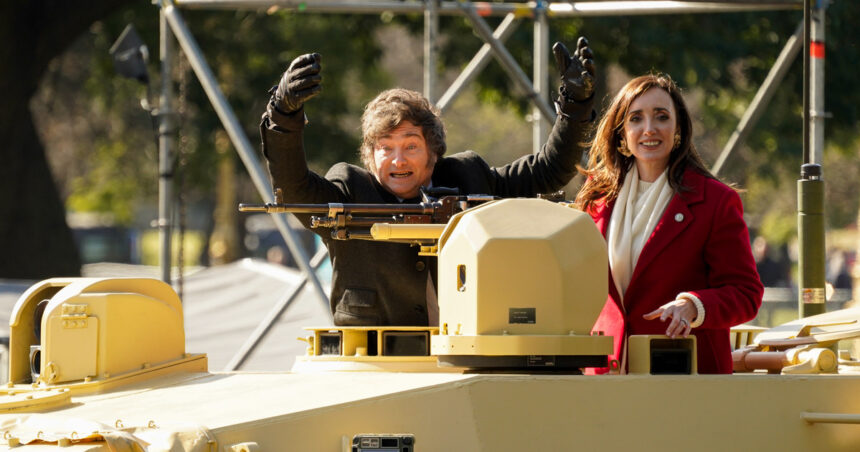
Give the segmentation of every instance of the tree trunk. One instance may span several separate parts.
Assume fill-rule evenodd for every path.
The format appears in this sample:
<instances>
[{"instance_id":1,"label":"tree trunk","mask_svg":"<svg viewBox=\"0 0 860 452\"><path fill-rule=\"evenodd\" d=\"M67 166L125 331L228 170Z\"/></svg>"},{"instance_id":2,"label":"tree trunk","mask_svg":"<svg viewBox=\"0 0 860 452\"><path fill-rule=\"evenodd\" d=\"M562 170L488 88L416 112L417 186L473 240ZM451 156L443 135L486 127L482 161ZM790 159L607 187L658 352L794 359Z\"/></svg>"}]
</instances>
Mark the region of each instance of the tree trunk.
<instances>
[{"instance_id":1,"label":"tree trunk","mask_svg":"<svg viewBox=\"0 0 860 452\"><path fill-rule=\"evenodd\" d=\"M239 244L241 243L238 230L239 215L236 207L237 203L236 195L237 191L235 160L229 138L225 132L218 130L216 134L215 145L218 158L216 193L216 206L213 218L214 226L209 246L209 258L212 265L225 264L237 260L240 256Z\"/></svg>"},{"instance_id":2,"label":"tree trunk","mask_svg":"<svg viewBox=\"0 0 860 452\"><path fill-rule=\"evenodd\" d=\"M54 276L72 276L80 274L80 259L70 230L65 221L65 211L48 166L44 149L36 132L28 102L36 91L45 69L53 58L59 55L94 22L123 6L131 4L131 0L43 1L4 1L0 6L0 42L7 43L0 47L0 90L4 101L0 113L0 234L0 278L37 279Z\"/></svg>"}]
</instances>

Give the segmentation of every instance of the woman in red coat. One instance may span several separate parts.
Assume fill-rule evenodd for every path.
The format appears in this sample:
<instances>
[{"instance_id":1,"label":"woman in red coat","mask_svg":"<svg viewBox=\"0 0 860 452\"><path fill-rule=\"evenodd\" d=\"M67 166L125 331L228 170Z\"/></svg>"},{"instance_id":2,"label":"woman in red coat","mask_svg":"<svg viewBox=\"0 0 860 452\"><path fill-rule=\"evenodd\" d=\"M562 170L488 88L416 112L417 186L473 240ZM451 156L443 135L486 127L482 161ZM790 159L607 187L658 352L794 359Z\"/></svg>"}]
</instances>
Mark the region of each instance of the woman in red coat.
<instances>
[{"instance_id":1,"label":"woman in red coat","mask_svg":"<svg viewBox=\"0 0 860 452\"><path fill-rule=\"evenodd\" d=\"M742 216L742 204L736 192L716 179L705 167L692 142L692 121L679 90L669 76L647 75L630 80L618 93L599 124L590 152L588 178L577 197L578 207L591 214L607 241L609 253L609 298L593 329L615 337L614 358L626 369L626 337L633 334L665 334L672 337L696 335L698 373L732 373L729 327L754 319L761 302L763 290L750 249L748 230Z\"/></svg>"}]
</instances>

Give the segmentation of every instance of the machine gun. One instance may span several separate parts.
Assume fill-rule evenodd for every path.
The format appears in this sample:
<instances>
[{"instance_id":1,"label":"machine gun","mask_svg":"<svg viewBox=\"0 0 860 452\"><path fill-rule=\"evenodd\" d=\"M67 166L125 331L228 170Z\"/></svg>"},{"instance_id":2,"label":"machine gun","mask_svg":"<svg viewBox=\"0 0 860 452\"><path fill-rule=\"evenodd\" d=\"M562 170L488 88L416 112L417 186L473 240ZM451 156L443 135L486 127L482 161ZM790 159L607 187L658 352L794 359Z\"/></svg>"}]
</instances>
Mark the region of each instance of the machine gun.
<instances>
[{"instance_id":1,"label":"machine gun","mask_svg":"<svg viewBox=\"0 0 860 452\"><path fill-rule=\"evenodd\" d=\"M384 240L422 245L433 242L453 215L484 203L498 199L498 197L489 195L460 195L458 189L442 187L428 188L421 187L422 202L413 204L370 204L348 203L308 204L284 204L281 188L276 190L274 203L258 204L239 204L239 211L246 212L277 213L310 214L310 228L331 228L331 238L338 240L360 239L373 240ZM387 227L392 224L419 225L426 225L426 227L411 227L408 234L400 236L395 228Z\"/></svg>"}]
</instances>

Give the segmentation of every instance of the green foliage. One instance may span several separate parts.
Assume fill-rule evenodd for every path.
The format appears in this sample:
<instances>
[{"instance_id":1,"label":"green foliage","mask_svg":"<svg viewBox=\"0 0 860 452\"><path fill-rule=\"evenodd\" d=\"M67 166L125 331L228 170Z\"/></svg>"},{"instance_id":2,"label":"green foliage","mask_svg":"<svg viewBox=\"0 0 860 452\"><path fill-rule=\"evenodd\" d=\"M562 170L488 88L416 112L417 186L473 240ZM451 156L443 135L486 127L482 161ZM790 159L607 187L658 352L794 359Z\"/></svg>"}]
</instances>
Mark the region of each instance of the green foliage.
<instances>
[{"instance_id":1,"label":"green foliage","mask_svg":"<svg viewBox=\"0 0 860 452\"><path fill-rule=\"evenodd\" d=\"M550 42L560 40L572 48L580 35L588 36L600 71L616 64L630 74L664 72L676 79L684 89L701 93L702 109L698 118L705 132L715 135L718 145L725 143L788 39L802 21L802 13L793 11L735 13L555 18L551 20ZM801 160L802 55L798 55L743 151L732 156L723 172L729 180L744 184L752 177L770 181L769 190L777 188L776 174L797 173ZM827 43L826 96L827 109L835 116L827 121L827 141L837 147L833 150L846 149L855 134L860 102L859 83L852 65L860 56L853 24L860 20L860 2L836 1L827 10L826 39ZM440 66L462 68L483 43L467 19L460 16L445 16L440 19ZM522 115L532 107L495 60L476 78L481 101L514 108ZM531 21L525 19L506 42L506 47L529 75L533 60L533 41ZM423 32L423 18L419 16L394 16L416 34ZM604 80L598 80L598 99L609 99ZM487 23L494 28L502 20L497 17L487 17ZM703 149L704 154L714 159L720 149ZM551 85L555 86L555 67L550 63Z\"/></svg>"},{"instance_id":2,"label":"green foliage","mask_svg":"<svg viewBox=\"0 0 860 452\"><path fill-rule=\"evenodd\" d=\"M636 75L655 71L670 74L684 89L701 91L703 107L701 119L704 129L720 131L718 140L724 144L788 37L795 30L799 16L796 12L747 13L617 17L594 18L575 31L590 37L596 55L604 66L611 62L619 65L629 73ZM797 78L788 78L775 97L775 106L763 117L761 125L750 138L748 145L754 149L762 148L769 139L777 138L776 146L770 143L769 150L778 149L783 155L797 153L798 135L797 127L790 127L785 114L791 110L776 109L785 104L795 104L801 99L794 88ZM728 168L733 180L744 183L745 175ZM780 130L774 129L774 111L784 113L779 117ZM602 60L604 55L609 56L609 61ZM796 62L794 67L799 68L801 63ZM567 35L577 34L567 31Z\"/></svg>"},{"instance_id":3,"label":"green foliage","mask_svg":"<svg viewBox=\"0 0 860 452\"><path fill-rule=\"evenodd\" d=\"M124 161L125 157L134 155L122 140L98 143L92 150L92 159L93 165L88 172L76 178L71 181L71 193L67 199L67 203L71 210L81 212L113 212L117 224L129 224L133 219L134 212L133 207L136 200L149 195L153 195L154 184L139 185L136 180L137 176L128 174L133 166ZM150 173L150 180L155 180L156 174Z\"/></svg>"},{"instance_id":4,"label":"green foliage","mask_svg":"<svg viewBox=\"0 0 860 452\"><path fill-rule=\"evenodd\" d=\"M707 149L724 145L790 36L803 20L800 11L590 18L584 21L553 21L555 35L570 43L580 33L589 37L600 67L616 64L632 75L656 71L668 73L689 93L700 93L702 105L698 119L702 126L696 136L714 134L712 141L698 142L701 152L712 161L720 149ZM783 243L792 237L796 228L796 184L802 159L802 51L796 58L744 147L731 156L721 173L722 177L747 189L744 195L746 210L751 216L751 226L760 228L770 240ZM825 158L825 178L828 184L828 222L833 227L842 227L856 220L858 197L848 195L859 190L856 163L858 108L860 101L860 82L852 65L860 58L855 25L860 18L860 2L836 1L827 10L826 37L825 104L834 117L827 120L825 156L854 154L849 158Z\"/></svg>"},{"instance_id":5,"label":"green foliage","mask_svg":"<svg viewBox=\"0 0 860 452\"><path fill-rule=\"evenodd\" d=\"M854 226L855 230L858 217L858 206L860 206L860 190L858 186L860 182L860 166L857 162L860 145L860 138L855 137L844 148L836 145L829 146L825 152L823 165L825 180L825 206L830 228L844 228Z\"/></svg>"},{"instance_id":6,"label":"green foliage","mask_svg":"<svg viewBox=\"0 0 860 452\"><path fill-rule=\"evenodd\" d=\"M230 102L253 141L258 137L259 118L269 97L267 92L278 80L293 58L305 53L317 52L322 55L323 92L306 105L306 113L310 120L305 139L311 165L322 168L342 160L355 161L358 144L355 131L343 125L351 123L367 100L386 85L375 64L381 53L371 31L381 23L378 17L363 15L328 15L281 12L270 15L260 12L207 12L189 11L186 15L188 22ZM201 118L195 118L193 127L203 131L220 127L217 117L205 111L208 101L197 83L191 83L189 87L187 102L202 109ZM349 39L332 39L332 35L349 36ZM211 142L211 138L201 143L204 148ZM362 84L350 83L349 80L360 80Z\"/></svg>"},{"instance_id":7,"label":"green foliage","mask_svg":"<svg viewBox=\"0 0 860 452\"><path fill-rule=\"evenodd\" d=\"M181 12L252 144L259 142L259 120L270 95L266 92L276 83L293 58L310 51L323 54L323 92L308 104L306 112L311 122L305 134L309 163L314 169L323 170L337 161L357 161L358 138L357 119L364 104L381 89L387 86L387 80L375 63L381 53L372 31L381 24L379 17L363 15L310 15L288 12L267 13L260 11L190 11ZM154 198L157 176L157 133L137 100L147 95L146 87L120 77L115 72L108 51L127 23L133 23L150 50L150 101L156 108L160 90L160 68L158 64L158 9L152 5L138 4L98 23L84 39L90 44L78 52L88 58L88 72L82 71L69 85L83 86L86 103L75 112L92 132L85 137L99 140L94 150L82 143L75 152L90 162L81 175L70 177L68 205L72 210L93 211L112 211L123 223L131 220L135 203ZM214 190L216 171L215 133L223 127L184 55L175 59L173 78L179 134L175 151L178 164L175 174L187 196L210 198ZM349 39L333 39L333 36L349 36ZM182 50L176 45L177 56ZM70 77L61 73L56 77Z\"/></svg>"},{"instance_id":8,"label":"green foliage","mask_svg":"<svg viewBox=\"0 0 860 452\"><path fill-rule=\"evenodd\" d=\"M180 243L183 250L182 255L183 259L182 266L187 267L201 265L198 258L201 254L206 243L206 238L198 231L186 231L183 235L176 233L172 234L171 247L171 262L178 262L180 246ZM139 241L141 259L141 264L146 265L155 266L159 264L160 243L159 232L153 229L142 232Z\"/></svg>"},{"instance_id":9,"label":"green foliage","mask_svg":"<svg viewBox=\"0 0 860 452\"><path fill-rule=\"evenodd\" d=\"M831 5L827 13L825 83L827 87L826 101L827 109L834 116L828 119L827 139L834 141L847 150L846 144L854 140L856 136L857 124L860 119L860 92L856 70L856 64L860 56L860 44L857 33L857 24L860 19L860 2L843 0L838 0Z\"/></svg>"},{"instance_id":10,"label":"green foliage","mask_svg":"<svg viewBox=\"0 0 860 452\"><path fill-rule=\"evenodd\" d=\"M268 98L267 92L295 56L315 51L323 55L323 92L305 107L310 123L304 135L310 166L321 172L337 161L357 161L360 110L379 90L390 87L390 77L378 65L382 53L374 31L390 22L404 26L417 35L423 33L422 15L308 14L290 11L181 11L252 143L257 143L259 118ZM551 18L550 42L561 40L571 48L580 34L589 37L602 78L612 64L633 75L659 70L672 75L697 102L697 146L712 163L788 39L802 20L800 11L672 15ZM116 76L106 51L128 22L135 24L156 60L158 43L157 7L139 3L91 28L87 73L82 74L88 105L80 116L91 119L94 153L84 144L92 174L74 179L69 204L76 209L112 209L121 218L128 216L127 196L154 196L156 154L154 130L136 100L144 94L144 87ZM794 184L801 161L801 59L799 55L744 147L729 159L720 176L745 188L744 201L753 227L760 226L771 238L787 237L794 226ZM853 65L860 57L854 26L860 19L860 1L833 1L827 12L826 106L834 116L826 122L827 154L834 153L844 158L826 161L839 167L825 170L830 200L846 200L839 207L827 209L832 226L846 225L856 219L856 170L856 136L860 90ZM174 74L180 96L180 169L188 192L210 198L216 172L215 132L222 127L187 62L180 62ZM465 17L440 16L439 67L461 69L483 44ZM495 60L478 77L475 85L480 101L526 114L531 106ZM532 21L524 19L505 45L529 77L533 59ZM150 61L153 95L158 93L159 73L157 61ZM598 100L608 100L607 80L598 79ZM556 89L555 67L550 61L551 86ZM502 18L487 17L488 24L494 29ZM481 131L487 123L472 121L471 126Z\"/></svg>"},{"instance_id":11,"label":"green foliage","mask_svg":"<svg viewBox=\"0 0 860 452\"><path fill-rule=\"evenodd\" d=\"M531 151L532 147L532 126L521 118L510 114L507 109L499 108L492 103L480 103L474 96L460 96L448 114L444 115L448 134L447 146L451 153L467 150L473 150L484 156L491 165L502 166ZM480 118L480 124L475 124L474 118Z\"/></svg>"},{"instance_id":12,"label":"green foliage","mask_svg":"<svg viewBox=\"0 0 860 452\"><path fill-rule=\"evenodd\" d=\"M787 243L792 241L797 235L797 221L796 217L791 217L779 214L771 211L762 219L759 234L767 239L769 243Z\"/></svg>"}]
</instances>

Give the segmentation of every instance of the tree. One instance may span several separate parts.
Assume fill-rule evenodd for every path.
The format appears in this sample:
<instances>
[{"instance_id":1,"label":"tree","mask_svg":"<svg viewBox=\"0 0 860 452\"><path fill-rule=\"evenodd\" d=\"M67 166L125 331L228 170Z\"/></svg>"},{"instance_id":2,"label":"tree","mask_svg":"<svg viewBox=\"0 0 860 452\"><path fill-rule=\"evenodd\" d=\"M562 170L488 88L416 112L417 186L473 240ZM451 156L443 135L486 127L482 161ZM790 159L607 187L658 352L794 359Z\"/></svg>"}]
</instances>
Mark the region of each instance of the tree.
<instances>
[{"instance_id":1,"label":"tree","mask_svg":"<svg viewBox=\"0 0 860 452\"><path fill-rule=\"evenodd\" d=\"M392 85L378 63L382 52L373 31L393 20L420 34L423 29L422 15L321 14L271 10L265 11L182 11L249 137L256 143L258 119L267 98L266 92L294 56L314 50L323 54L324 90L308 107L309 124L305 136L311 168L322 171L336 161L356 161L360 108L381 89ZM778 53L800 19L798 11L775 12L553 19L550 39L572 44L580 33L589 37L603 70L615 64L633 75L654 69L668 72L701 103L697 142L709 160L713 160ZM91 105L70 115L89 124L111 122L93 128L90 139L76 139L76 161L94 161L83 176L64 181L70 204L78 209L131 211L122 204L154 195L156 166L152 131L138 104L132 82L118 80L106 51L128 21L134 22L154 55L157 47L157 7L144 2L124 2L129 6L91 28L86 38L94 42L83 56L89 73L74 82L84 87L72 93ZM723 174L747 189L748 211L757 214L753 226L770 210L784 217L793 209L793 184L799 164L800 86L799 58L744 150L733 156ZM850 64L859 57L852 31L860 6L845 1L832 4L828 12L828 92L827 107L835 116L827 125L828 143L844 150L853 149L860 93ZM185 110L180 120L186 191L211 199L215 182L215 133L222 128L189 68L180 64L175 79L185 78ZM461 67L482 44L464 17L442 16L440 63L449 68ZM477 80L480 99L517 107L524 114L529 106L497 64L492 62ZM532 66L532 33L527 20L508 41L508 48L524 68ZM470 126L485 128L491 119L477 114L465 115ZM420 57L400 60L400 65L420 67ZM600 101L608 94L605 80L598 85ZM842 223L856 217L851 211L839 213ZM18 12L4 5L4 20ZM243 195L243 200L254 201L252 193ZM776 195L786 199L784 203L773 202ZM493 27L501 19L487 18ZM30 199L43 203L44 199L34 195ZM22 172L4 169L4 175ZM150 73L159 73L154 62ZM467 133L466 143L476 139ZM3 222L10 216L3 209Z\"/></svg>"},{"instance_id":2,"label":"tree","mask_svg":"<svg viewBox=\"0 0 860 452\"><path fill-rule=\"evenodd\" d=\"M33 0L22 2L3 2L0 6L0 40L6 44L0 48L0 90L5 98L4 106L0 111L0 157L4 163L0 167L0 241L3 257L0 261L0 276L8 278L39 278L58 275L77 275L80 271L80 261L71 233L65 221L63 206L47 164L44 149L36 132L29 106L29 102L51 60L63 52L74 39L95 21L133 1L126 0L54 1Z\"/></svg>"},{"instance_id":3,"label":"tree","mask_svg":"<svg viewBox=\"0 0 860 452\"><path fill-rule=\"evenodd\" d=\"M557 40L571 44L581 35L587 36L595 53L601 78L612 65L634 75L657 71L671 75L687 93L696 120L694 141L707 162L714 161L787 40L802 19L801 11L791 10L765 12L557 18L551 21L550 42ZM786 240L795 233L795 187L801 163L802 99L802 56L798 55L765 112L742 148L730 157L720 176L745 188L744 200L752 228L764 227L774 241ZM860 56L854 25L860 17L860 2L839 1L831 4L826 13L826 110L833 115L826 122L826 156L856 156L856 134L860 101L860 82L852 66ZM847 173L850 168L826 167L829 226L844 227L854 221L860 199L857 180ZM463 65L482 42L472 37L472 26L461 18L451 18L440 24L445 39L441 57L449 67ZM478 78L483 99L514 105L524 114L530 106L497 64L492 63ZM507 41L507 49L526 69L533 64L531 27L521 26ZM605 104L617 88L604 79L597 84L597 99ZM410 29L420 33L421 22L412 21ZM487 19L494 26L498 19Z\"/></svg>"},{"instance_id":4,"label":"tree","mask_svg":"<svg viewBox=\"0 0 860 452\"><path fill-rule=\"evenodd\" d=\"M158 43L158 6L136 3L94 24L48 71L33 107L37 111L59 111L76 126L39 122L39 130L51 146L49 159L70 211L111 213L116 224L147 229L151 218L143 206L155 204L157 175L157 153L154 130L137 100L145 94L144 86L117 75L107 50L128 23L133 23L150 50L151 102L155 104L160 85L157 53ZM251 142L258 142L260 115L269 96L267 92L295 56L315 50L323 55L324 91L307 110L310 123L305 135L310 166L322 172L335 161L357 161L357 123L364 103L389 83L375 62L381 53L372 32L381 22L379 17L360 15L303 15L271 10L213 11L182 10L182 14ZM231 145L227 142L227 153L218 158L216 135L224 129L180 49L177 45L172 77L175 87L178 131L174 174L175 190L190 205L212 205L217 183L219 158L235 159L234 166L241 167ZM238 168L238 199L249 202L258 201L243 170ZM355 36L347 40L332 39L333 30ZM192 217L198 224L212 222L199 214Z\"/></svg>"}]
</instances>

